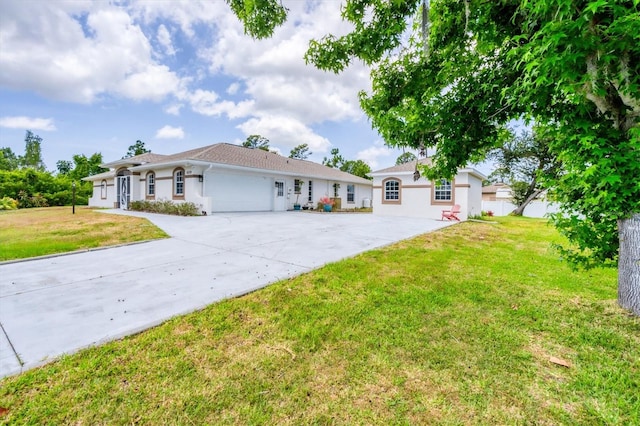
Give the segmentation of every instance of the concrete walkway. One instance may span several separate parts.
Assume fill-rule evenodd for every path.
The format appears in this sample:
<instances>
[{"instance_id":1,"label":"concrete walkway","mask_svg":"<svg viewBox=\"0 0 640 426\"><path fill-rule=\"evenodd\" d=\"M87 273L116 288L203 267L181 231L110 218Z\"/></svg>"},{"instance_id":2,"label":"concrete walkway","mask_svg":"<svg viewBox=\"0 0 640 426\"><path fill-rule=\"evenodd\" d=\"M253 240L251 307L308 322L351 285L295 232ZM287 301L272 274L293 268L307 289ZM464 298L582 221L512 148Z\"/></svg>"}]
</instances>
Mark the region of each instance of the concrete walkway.
<instances>
[{"instance_id":1,"label":"concrete walkway","mask_svg":"<svg viewBox=\"0 0 640 426\"><path fill-rule=\"evenodd\" d=\"M365 251L450 225L450 223L423 219L379 217L369 214L331 214L298 212L217 214L206 217L182 217L126 212L126 214L145 217L171 235L169 239L41 259L0 265L0 377L16 374L51 361L62 355L138 332L158 324L174 316L195 311L222 299L242 295L277 281L309 271L321 266ZM110 210L111 215L125 212Z\"/></svg>"}]
</instances>

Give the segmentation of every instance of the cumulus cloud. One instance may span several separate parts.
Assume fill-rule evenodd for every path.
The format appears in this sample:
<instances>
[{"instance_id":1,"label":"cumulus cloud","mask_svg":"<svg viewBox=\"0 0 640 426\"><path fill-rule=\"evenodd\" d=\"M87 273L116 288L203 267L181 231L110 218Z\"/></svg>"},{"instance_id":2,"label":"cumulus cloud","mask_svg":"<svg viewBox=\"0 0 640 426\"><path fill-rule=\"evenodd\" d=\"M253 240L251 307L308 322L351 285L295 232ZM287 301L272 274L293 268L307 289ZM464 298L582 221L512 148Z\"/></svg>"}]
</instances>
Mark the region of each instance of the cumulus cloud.
<instances>
[{"instance_id":1,"label":"cumulus cloud","mask_svg":"<svg viewBox=\"0 0 640 426\"><path fill-rule=\"evenodd\" d=\"M154 62L151 44L139 25L133 21L132 16L123 8L104 3L82 2L43 2L39 4L37 19L38 25L34 26L33 10L28 2L10 2L5 5L0 22L0 39L4 48L0 60L0 85L15 89L33 91L51 99L85 103L91 103L103 94L113 94L139 100L147 99L158 100L170 93L182 90L182 81L169 67Z\"/></svg>"},{"instance_id":2,"label":"cumulus cloud","mask_svg":"<svg viewBox=\"0 0 640 426\"><path fill-rule=\"evenodd\" d=\"M331 144L329 140L317 134L310 128L294 118L283 116L264 116L257 118L251 118L237 127L247 135L258 134L269 139L272 144L287 148L291 148L304 143L308 144L311 150L318 153L327 152Z\"/></svg>"},{"instance_id":3,"label":"cumulus cloud","mask_svg":"<svg viewBox=\"0 0 640 426\"><path fill-rule=\"evenodd\" d=\"M376 144L373 146L358 152L356 158L364 161L369 164L373 171L380 167L379 166L381 158L387 158L391 156L393 152L389 147L380 144Z\"/></svg>"},{"instance_id":4,"label":"cumulus cloud","mask_svg":"<svg viewBox=\"0 0 640 426\"><path fill-rule=\"evenodd\" d=\"M156 133L155 138L158 139L184 139L184 132L182 127L173 127L169 125L165 125L165 126L159 129Z\"/></svg>"},{"instance_id":5,"label":"cumulus cloud","mask_svg":"<svg viewBox=\"0 0 640 426\"><path fill-rule=\"evenodd\" d=\"M21 129L49 131L55 131L56 129L52 118L34 118L23 116L8 116L0 118L0 127Z\"/></svg>"},{"instance_id":6,"label":"cumulus cloud","mask_svg":"<svg viewBox=\"0 0 640 426\"><path fill-rule=\"evenodd\" d=\"M171 56L175 55L176 52L171 39L171 34L167 28L164 24L160 24L157 31L157 40L164 49L165 53Z\"/></svg>"},{"instance_id":7,"label":"cumulus cloud","mask_svg":"<svg viewBox=\"0 0 640 426\"><path fill-rule=\"evenodd\" d=\"M172 104L164 108L165 113L172 115L178 116L180 115L180 111L184 105L179 103L175 104Z\"/></svg>"}]
</instances>

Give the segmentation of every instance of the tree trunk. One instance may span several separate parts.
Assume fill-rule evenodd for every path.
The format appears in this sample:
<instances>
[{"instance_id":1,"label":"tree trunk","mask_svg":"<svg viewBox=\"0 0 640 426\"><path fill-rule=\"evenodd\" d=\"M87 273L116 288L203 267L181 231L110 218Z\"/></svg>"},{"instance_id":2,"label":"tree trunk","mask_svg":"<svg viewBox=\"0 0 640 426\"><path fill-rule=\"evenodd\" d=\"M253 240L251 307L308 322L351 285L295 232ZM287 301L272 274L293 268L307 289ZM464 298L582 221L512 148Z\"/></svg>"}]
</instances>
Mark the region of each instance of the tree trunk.
<instances>
[{"instance_id":1,"label":"tree trunk","mask_svg":"<svg viewBox=\"0 0 640 426\"><path fill-rule=\"evenodd\" d=\"M540 190L536 190L526 198L524 202L511 212L511 215L518 216L522 216L527 205L533 201L542 191Z\"/></svg>"},{"instance_id":2,"label":"tree trunk","mask_svg":"<svg viewBox=\"0 0 640 426\"><path fill-rule=\"evenodd\" d=\"M634 213L629 219L623 219L618 221L619 242L618 283L618 302L620 306L633 312L635 315L640 316L640 213Z\"/></svg>"}]
</instances>

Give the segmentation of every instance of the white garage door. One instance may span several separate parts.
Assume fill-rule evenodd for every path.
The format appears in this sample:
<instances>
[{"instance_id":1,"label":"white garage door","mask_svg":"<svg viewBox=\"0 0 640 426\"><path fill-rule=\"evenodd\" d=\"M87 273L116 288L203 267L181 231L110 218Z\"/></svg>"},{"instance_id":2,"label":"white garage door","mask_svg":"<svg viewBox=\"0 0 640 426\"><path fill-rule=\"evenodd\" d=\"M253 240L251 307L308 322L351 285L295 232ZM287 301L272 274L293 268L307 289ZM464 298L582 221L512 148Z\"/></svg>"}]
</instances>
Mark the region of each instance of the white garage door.
<instances>
[{"instance_id":1,"label":"white garage door","mask_svg":"<svg viewBox=\"0 0 640 426\"><path fill-rule=\"evenodd\" d=\"M268 211L273 209L274 186L272 178L255 175L227 174L211 173L206 175L206 195L212 198L212 212Z\"/></svg>"}]
</instances>

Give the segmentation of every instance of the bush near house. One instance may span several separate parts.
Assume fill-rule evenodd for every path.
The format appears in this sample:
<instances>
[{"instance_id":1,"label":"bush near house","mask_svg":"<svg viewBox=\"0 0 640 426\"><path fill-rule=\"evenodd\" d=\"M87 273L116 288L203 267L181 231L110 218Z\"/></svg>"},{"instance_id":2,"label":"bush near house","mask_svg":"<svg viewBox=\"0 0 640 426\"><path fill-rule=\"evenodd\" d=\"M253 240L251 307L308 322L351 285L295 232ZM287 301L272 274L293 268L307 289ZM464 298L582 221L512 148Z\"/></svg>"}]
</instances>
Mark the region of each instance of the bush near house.
<instances>
[{"instance_id":1,"label":"bush near house","mask_svg":"<svg viewBox=\"0 0 640 426\"><path fill-rule=\"evenodd\" d=\"M132 201L129 206L129 210L173 215L186 216L196 216L200 215L200 209L195 204L190 202L180 203L174 203L169 200L149 201L143 200L145 201Z\"/></svg>"}]
</instances>

